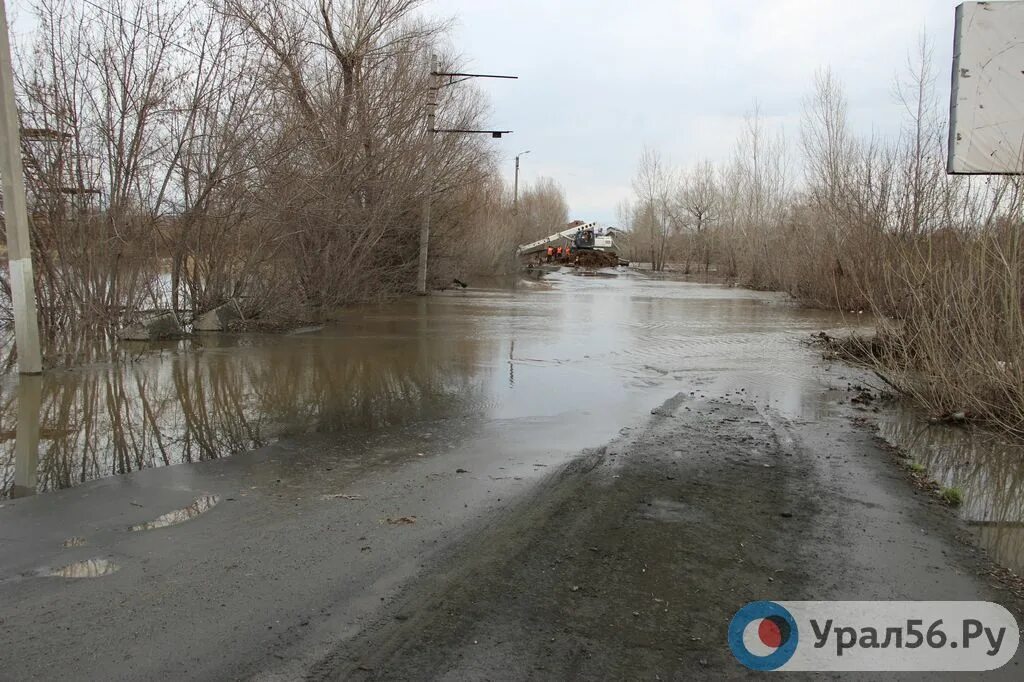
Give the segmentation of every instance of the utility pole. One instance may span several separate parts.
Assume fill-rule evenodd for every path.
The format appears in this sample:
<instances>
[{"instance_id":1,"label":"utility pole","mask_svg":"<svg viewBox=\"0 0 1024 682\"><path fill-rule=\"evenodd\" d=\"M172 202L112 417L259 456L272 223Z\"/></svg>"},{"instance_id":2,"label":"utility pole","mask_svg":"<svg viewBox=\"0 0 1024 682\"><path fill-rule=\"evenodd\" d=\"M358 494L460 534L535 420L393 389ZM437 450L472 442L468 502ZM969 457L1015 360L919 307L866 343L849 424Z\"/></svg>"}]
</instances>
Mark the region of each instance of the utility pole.
<instances>
[{"instance_id":1,"label":"utility pole","mask_svg":"<svg viewBox=\"0 0 1024 682\"><path fill-rule=\"evenodd\" d=\"M4 0L0 0L0 149L0 172L3 181L4 219L6 228L10 284L13 308L18 367L20 374L40 374L42 365L34 285L34 280L20 140L19 119L16 103L10 45Z\"/></svg>"},{"instance_id":2,"label":"utility pole","mask_svg":"<svg viewBox=\"0 0 1024 682\"><path fill-rule=\"evenodd\" d=\"M427 295L427 282L432 194L435 168L434 163L434 144L437 100L439 88L438 75L438 57L432 54L431 63L430 82L426 107L426 137L425 170L427 181L427 187L425 192L420 235L418 281L417 294L422 295Z\"/></svg>"},{"instance_id":3,"label":"utility pole","mask_svg":"<svg viewBox=\"0 0 1024 682\"><path fill-rule=\"evenodd\" d=\"M434 146L435 142L434 138L437 133L488 134L493 138L499 138L513 131L505 130L446 129L436 127L436 110L438 103L438 94L441 88L472 78L484 78L517 79L517 76L452 72L438 72L438 56L432 54L430 77L426 107L426 132L427 140L425 156L425 169L426 183L420 236L417 290L418 295L427 295L427 284L431 209L432 197L436 167ZM448 82L444 84L439 80L443 77L448 77Z\"/></svg>"},{"instance_id":4,"label":"utility pole","mask_svg":"<svg viewBox=\"0 0 1024 682\"><path fill-rule=\"evenodd\" d=\"M518 186L519 182L520 156L530 153L530 149L525 151L521 152L515 156L514 190L513 215L517 215L518 211Z\"/></svg>"},{"instance_id":5,"label":"utility pole","mask_svg":"<svg viewBox=\"0 0 1024 682\"><path fill-rule=\"evenodd\" d=\"M10 492L12 497L24 497L36 494L38 470L38 449L40 434L40 415L43 377L36 374L20 376L17 391L18 408L15 435L15 461L13 487Z\"/></svg>"}]
</instances>

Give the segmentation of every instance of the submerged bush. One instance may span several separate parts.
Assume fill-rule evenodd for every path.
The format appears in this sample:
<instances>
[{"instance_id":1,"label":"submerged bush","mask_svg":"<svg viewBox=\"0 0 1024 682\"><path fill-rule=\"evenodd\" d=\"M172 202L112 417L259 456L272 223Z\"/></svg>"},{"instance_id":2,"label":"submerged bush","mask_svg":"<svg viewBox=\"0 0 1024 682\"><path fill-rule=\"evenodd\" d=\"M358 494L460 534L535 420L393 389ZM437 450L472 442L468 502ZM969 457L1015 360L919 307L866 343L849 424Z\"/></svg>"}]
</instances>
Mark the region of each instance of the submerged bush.
<instances>
[{"instance_id":1,"label":"submerged bush","mask_svg":"<svg viewBox=\"0 0 1024 682\"><path fill-rule=\"evenodd\" d=\"M960 506L964 499L962 490L958 487L943 487L940 492L940 496L943 501L952 506Z\"/></svg>"}]
</instances>

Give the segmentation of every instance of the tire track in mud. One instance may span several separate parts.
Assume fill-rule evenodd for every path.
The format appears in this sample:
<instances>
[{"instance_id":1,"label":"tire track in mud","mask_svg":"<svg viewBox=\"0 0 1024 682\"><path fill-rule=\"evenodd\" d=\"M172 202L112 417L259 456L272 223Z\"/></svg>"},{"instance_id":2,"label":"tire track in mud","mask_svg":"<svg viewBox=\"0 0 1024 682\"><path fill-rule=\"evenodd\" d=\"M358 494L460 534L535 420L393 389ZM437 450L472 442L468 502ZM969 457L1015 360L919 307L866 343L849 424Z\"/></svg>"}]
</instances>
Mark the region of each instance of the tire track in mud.
<instances>
[{"instance_id":1,"label":"tire track in mud","mask_svg":"<svg viewBox=\"0 0 1024 682\"><path fill-rule=\"evenodd\" d=\"M648 425L578 459L553 476L516 509L481 529L403 596L388 617L323 657L310 671L307 679L489 679L644 678L681 679L702 672L719 675L744 675L724 646L727 621L740 605L758 598L800 598L807 579L800 540L812 536L815 504L806 488L813 486L811 469L780 440L781 422L771 425L750 405L721 402L692 402L680 394L654 411Z\"/></svg>"},{"instance_id":2,"label":"tire track in mud","mask_svg":"<svg viewBox=\"0 0 1024 682\"><path fill-rule=\"evenodd\" d=\"M984 578L985 558L955 539L960 528L955 517L928 497L914 495L869 431L853 426L845 414L815 422L794 422L742 398L699 400L680 394L653 411L649 422L596 450L586 452L545 481L515 507L486 522L394 600L376 623L330 649L307 672L307 680L486 680L744 678L753 675L734 660L726 644L727 624L739 606L754 600L853 599L975 599L995 601L1019 613L1021 605ZM989 675L997 679L1019 679L1022 651L1011 664Z\"/></svg>"}]
</instances>

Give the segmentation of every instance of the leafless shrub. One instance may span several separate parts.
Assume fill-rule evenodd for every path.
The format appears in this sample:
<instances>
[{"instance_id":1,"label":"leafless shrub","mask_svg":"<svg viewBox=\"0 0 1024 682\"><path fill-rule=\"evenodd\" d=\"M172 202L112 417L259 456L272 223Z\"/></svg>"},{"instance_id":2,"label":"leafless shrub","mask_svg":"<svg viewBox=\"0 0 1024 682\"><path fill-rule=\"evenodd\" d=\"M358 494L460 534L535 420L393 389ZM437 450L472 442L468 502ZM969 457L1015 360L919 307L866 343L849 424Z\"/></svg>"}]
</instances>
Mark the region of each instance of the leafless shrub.
<instances>
[{"instance_id":1,"label":"leafless shrub","mask_svg":"<svg viewBox=\"0 0 1024 682\"><path fill-rule=\"evenodd\" d=\"M521 244L536 240L566 229L569 221L569 209L563 188L553 178L541 177L534 184L525 186L520 195L515 225L517 243Z\"/></svg>"},{"instance_id":2,"label":"leafless shrub","mask_svg":"<svg viewBox=\"0 0 1024 682\"><path fill-rule=\"evenodd\" d=\"M212 0L200 5L180 0L157 3L129 0L84 5L70 0L35 0L40 29L32 50L19 59L19 85L41 318L48 339L108 334L112 329L153 309L170 309L185 321L230 299L239 300L250 319L271 325L319 317L337 306L412 289L421 208L426 189L424 105L430 81L430 54L444 51L446 24L426 21L419 15L420 0ZM432 198L435 223L432 271L461 269L479 216L503 206L489 146L472 135L441 135L437 137ZM486 109L480 93L469 84L442 89L439 127L475 128Z\"/></svg>"}]
</instances>

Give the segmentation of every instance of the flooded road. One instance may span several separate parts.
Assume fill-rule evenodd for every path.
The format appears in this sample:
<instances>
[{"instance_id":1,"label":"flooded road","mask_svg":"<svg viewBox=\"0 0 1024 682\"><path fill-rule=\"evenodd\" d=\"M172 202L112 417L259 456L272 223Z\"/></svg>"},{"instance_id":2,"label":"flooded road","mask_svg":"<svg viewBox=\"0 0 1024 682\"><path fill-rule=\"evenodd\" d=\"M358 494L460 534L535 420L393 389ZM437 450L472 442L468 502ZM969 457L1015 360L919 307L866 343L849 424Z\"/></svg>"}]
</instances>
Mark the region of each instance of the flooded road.
<instances>
[{"instance_id":1,"label":"flooded road","mask_svg":"<svg viewBox=\"0 0 1024 682\"><path fill-rule=\"evenodd\" d=\"M850 404L850 388L866 377L825 361L801 339L849 324L840 315L798 308L781 295L661 280L623 270L610 277L581 277L566 271L510 289L473 289L349 310L328 326L289 335L216 335L131 356L127 362L89 366L3 387L0 523L0 601L5 629L0 638L0 679L425 679L680 678L707 666L728 677L743 675L724 647L720 628L740 604L758 598L941 599L998 598L979 575L983 560L955 539L961 527L944 506L913 489L862 419L881 417L882 433L902 443L917 417ZM964 514L999 504L968 495ZM978 467L979 481L999 473Z\"/></svg>"},{"instance_id":2,"label":"flooded road","mask_svg":"<svg viewBox=\"0 0 1024 682\"><path fill-rule=\"evenodd\" d=\"M56 490L141 469L216 459L254 449L282 438L299 438L312 433L371 433L432 419L541 421L570 430L597 429L642 412L677 390L691 390L741 374L746 389L794 415L818 411L805 387L816 380L806 353L792 341L807 332L843 323L839 316L797 308L778 295L645 279L627 271L614 278L583 278L567 274L521 285L518 289L457 292L348 311L331 326L291 335L208 335L151 352L140 346L120 363L49 372L39 384L20 387L26 406L20 414L17 377L5 378L0 415L0 497ZM16 461L16 424L30 421L38 411L39 425L21 424L27 433L39 429L38 463ZM591 440L602 443L610 434L606 427Z\"/></svg>"}]
</instances>

